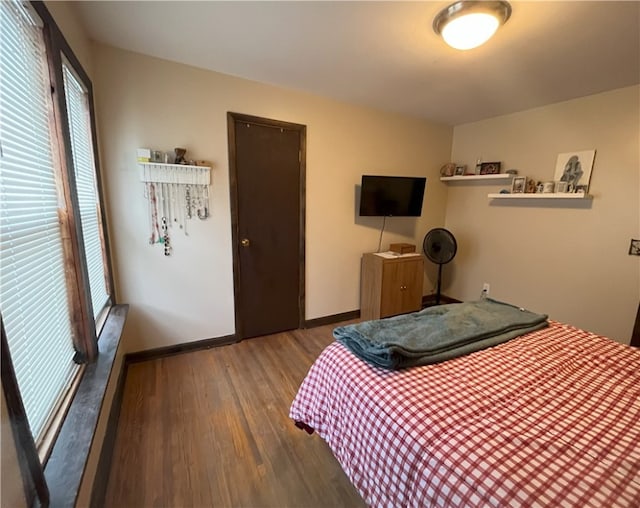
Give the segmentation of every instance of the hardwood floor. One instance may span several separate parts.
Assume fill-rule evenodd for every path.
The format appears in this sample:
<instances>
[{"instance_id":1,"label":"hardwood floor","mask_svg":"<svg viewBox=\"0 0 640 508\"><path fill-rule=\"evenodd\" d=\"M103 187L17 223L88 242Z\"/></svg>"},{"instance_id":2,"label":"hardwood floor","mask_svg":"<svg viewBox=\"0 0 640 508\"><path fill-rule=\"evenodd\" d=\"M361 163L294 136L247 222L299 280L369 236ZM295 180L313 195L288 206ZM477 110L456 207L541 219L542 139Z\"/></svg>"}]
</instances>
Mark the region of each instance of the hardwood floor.
<instances>
[{"instance_id":1,"label":"hardwood floor","mask_svg":"<svg viewBox=\"0 0 640 508\"><path fill-rule=\"evenodd\" d=\"M333 340L331 333L336 324L305 330L298 330L245 341L236 344L129 365L105 503L109 507L183 506L240 507L278 507L365 506L322 439L297 429L288 416L289 405L309 368L322 349Z\"/></svg>"}]
</instances>

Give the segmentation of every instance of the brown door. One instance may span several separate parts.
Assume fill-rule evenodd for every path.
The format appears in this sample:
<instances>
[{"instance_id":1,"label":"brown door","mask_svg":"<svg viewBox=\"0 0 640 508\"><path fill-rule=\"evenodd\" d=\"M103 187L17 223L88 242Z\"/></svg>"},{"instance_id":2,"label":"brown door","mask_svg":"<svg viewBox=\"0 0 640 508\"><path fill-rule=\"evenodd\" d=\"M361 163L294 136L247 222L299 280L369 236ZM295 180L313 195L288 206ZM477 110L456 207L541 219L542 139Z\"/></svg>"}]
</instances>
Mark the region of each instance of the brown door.
<instances>
[{"instance_id":1,"label":"brown door","mask_svg":"<svg viewBox=\"0 0 640 508\"><path fill-rule=\"evenodd\" d=\"M305 126L233 113L228 113L232 223L232 239L234 247L234 285L236 332L239 338L253 337L298 328L304 320L304 194Z\"/></svg>"}]
</instances>

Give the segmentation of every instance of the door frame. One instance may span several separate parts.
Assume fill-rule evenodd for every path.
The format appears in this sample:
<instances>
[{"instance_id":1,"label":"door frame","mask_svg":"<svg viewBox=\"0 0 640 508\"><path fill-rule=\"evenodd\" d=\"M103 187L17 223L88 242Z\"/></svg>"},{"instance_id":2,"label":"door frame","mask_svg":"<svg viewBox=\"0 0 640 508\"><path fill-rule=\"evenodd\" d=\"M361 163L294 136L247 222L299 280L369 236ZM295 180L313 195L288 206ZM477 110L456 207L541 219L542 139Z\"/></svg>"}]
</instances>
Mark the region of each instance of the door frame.
<instances>
[{"instance_id":1,"label":"door frame","mask_svg":"<svg viewBox=\"0 0 640 508\"><path fill-rule=\"evenodd\" d=\"M238 202L237 166L235 123L249 123L274 128L281 128L298 131L300 140L299 167L299 232L298 249L299 271L298 306L298 328L302 328L305 322L305 244L306 232L305 228L306 220L306 126L304 125L233 112L227 112L228 143L229 157L229 177L233 267L234 297L235 333L238 340L242 340L244 336L244 324L241 318L239 308L240 270Z\"/></svg>"}]
</instances>

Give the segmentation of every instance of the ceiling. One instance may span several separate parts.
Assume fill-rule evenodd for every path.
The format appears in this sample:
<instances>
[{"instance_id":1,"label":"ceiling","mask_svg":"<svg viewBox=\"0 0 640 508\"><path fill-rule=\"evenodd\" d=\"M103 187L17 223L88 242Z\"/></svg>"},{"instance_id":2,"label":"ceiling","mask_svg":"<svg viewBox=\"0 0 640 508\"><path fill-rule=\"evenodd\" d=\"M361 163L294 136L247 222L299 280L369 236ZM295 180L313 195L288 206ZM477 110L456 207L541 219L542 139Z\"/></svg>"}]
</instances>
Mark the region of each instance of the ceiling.
<instances>
[{"instance_id":1,"label":"ceiling","mask_svg":"<svg viewBox=\"0 0 640 508\"><path fill-rule=\"evenodd\" d=\"M75 3L91 38L116 47L253 80L452 125L457 125L640 83L640 1L512 2L511 18L486 45L464 52L450 48L431 30L434 16L451 2L349 1L231 1L223 2L90 1Z\"/></svg>"}]
</instances>

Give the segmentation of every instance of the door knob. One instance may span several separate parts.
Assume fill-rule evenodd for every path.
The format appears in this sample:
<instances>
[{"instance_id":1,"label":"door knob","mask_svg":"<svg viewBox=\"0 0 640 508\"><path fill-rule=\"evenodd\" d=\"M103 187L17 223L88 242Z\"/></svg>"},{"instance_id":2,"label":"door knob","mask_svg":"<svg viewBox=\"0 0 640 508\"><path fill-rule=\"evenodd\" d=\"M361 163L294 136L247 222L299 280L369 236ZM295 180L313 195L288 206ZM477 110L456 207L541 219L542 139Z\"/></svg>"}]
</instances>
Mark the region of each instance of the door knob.
<instances>
[{"instance_id":1,"label":"door knob","mask_svg":"<svg viewBox=\"0 0 640 508\"><path fill-rule=\"evenodd\" d=\"M243 239L242 239L240 243L241 243L242 247L246 247L250 246L250 240L246 238L245 238Z\"/></svg>"}]
</instances>

